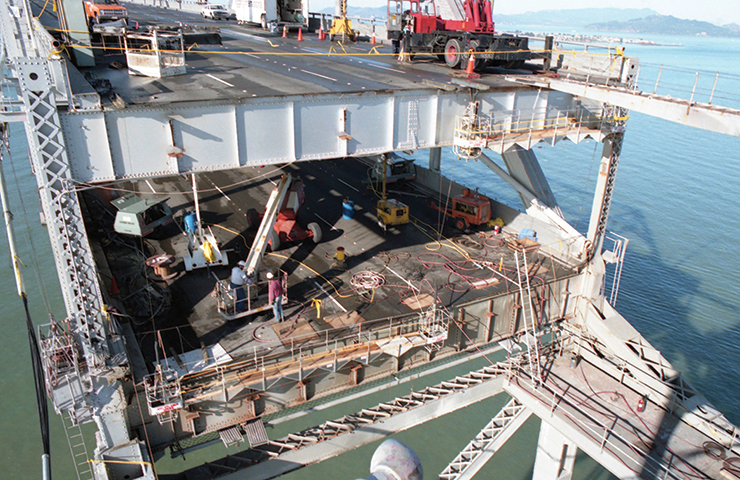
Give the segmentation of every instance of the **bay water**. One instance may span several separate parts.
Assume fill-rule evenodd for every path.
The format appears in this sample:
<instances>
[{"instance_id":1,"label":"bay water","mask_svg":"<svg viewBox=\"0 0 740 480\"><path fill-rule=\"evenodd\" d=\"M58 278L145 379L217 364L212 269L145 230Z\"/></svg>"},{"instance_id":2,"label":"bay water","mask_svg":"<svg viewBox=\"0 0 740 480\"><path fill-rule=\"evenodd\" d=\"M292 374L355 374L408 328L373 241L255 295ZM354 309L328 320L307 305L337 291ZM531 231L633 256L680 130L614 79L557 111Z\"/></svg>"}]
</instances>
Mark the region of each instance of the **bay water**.
<instances>
[{"instance_id":1,"label":"bay water","mask_svg":"<svg viewBox=\"0 0 740 480\"><path fill-rule=\"evenodd\" d=\"M608 229L630 239L616 308L717 407L735 424L740 424L740 244L740 138L690 128L635 112L630 115L614 193ZM41 447L22 303L16 293L7 252L0 265L0 474L1 478L28 480L40 478ZM708 103L714 84L713 104L740 108L740 40L699 37L641 36L660 43L682 46L627 45L626 54L641 58L639 89L652 93L659 76L657 93L682 98ZM30 170L23 127L17 123L11 127L11 156L3 162L34 322L46 323L50 312L61 320L65 314L47 233L39 221L39 205L35 181ZM567 220L583 232L587 227L602 145L589 140L578 145L568 142L536 146L535 151ZM420 453L428 478L434 478L506 401L498 397L397 435ZM530 479L539 422L531 418L483 470L480 478ZM443 172L464 185L480 187L485 194L516 206L519 198L480 163L456 160L451 151L444 150ZM374 444L338 458L292 473L287 478L365 478ZM58 480L76 479L60 418L51 414L53 476ZM606 479L612 477L592 460L579 455L574 479ZM0 251L8 252L5 235L0 238ZM92 427L85 427L86 435L91 438Z\"/></svg>"}]
</instances>

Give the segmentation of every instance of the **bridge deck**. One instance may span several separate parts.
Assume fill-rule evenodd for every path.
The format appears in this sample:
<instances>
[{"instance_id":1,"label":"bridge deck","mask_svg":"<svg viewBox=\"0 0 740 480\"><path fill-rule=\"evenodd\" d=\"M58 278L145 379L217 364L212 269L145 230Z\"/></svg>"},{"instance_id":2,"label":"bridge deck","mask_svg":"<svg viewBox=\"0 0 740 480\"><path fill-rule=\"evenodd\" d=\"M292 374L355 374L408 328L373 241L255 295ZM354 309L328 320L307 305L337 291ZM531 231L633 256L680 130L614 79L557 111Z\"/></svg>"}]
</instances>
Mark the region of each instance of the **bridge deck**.
<instances>
[{"instance_id":1,"label":"bridge deck","mask_svg":"<svg viewBox=\"0 0 740 480\"><path fill-rule=\"evenodd\" d=\"M148 255L167 253L179 257L172 270L178 274L163 285L162 290L171 292L172 301L161 306L170 310L156 322L164 345L180 352L195 349L201 341L207 344L219 343L234 358L251 355L255 349L268 345L279 351L287 351L306 342L323 341L358 323L412 314L416 310L402 301L407 297L414 298L413 287L422 298L437 295L444 306L462 305L483 298L517 291L515 255L504 243L522 228L539 228L537 223L503 205L494 204L493 217L501 216L508 221L503 234L496 236L487 228L462 237L448 219L444 234L452 239L437 243L430 227L438 224L437 212L428 207L431 198L415 190L395 197L411 205L411 215L419 221L420 229L411 224L389 229L385 234L375 221L375 195L360 182L367 176L367 165L355 160L308 162L285 167L305 180L307 201L299 216L301 222L317 222L323 231L323 240L318 245L309 240L266 255L261 268L281 268L289 273L289 302L285 310L291 326L288 330L273 328L272 311L228 322L217 313L215 297L210 295L215 285L215 276L224 279L229 277L229 266L184 273L181 258L187 244L185 236L173 225L145 240ZM247 229L246 212L250 207L260 211L280 172L267 167L199 175L198 180L203 222L212 225L213 232L229 255L230 265L245 256L255 232ZM144 286L148 279L141 276L143 257L118 240L106 246L107 260L120 288L126 310L133 315L146 315L150 308L158 309L160 304ZM533 289L538 290L541 284L572 275L576 271L539 252L528 255ZM190 182L180 177L170 177L147 182L156 190L169 192L171 206L177 211L192 207ZM351 276L363 272L376 272L386 285L373 291L363 292L351 286ZM346 249L348 272L332 268L333 256L340 245ZM345 195L355 201L355 214L352 220L342 219L342 199ZM154 336L145 336L142 349L152 362ZM346 322L330 320L347 312L358 312ZM315 297L322 300L320 320L311 302ZM482 269L468 259L493 264L493 269ZM152 324L148 322L138 330L150 332ZM539 235L546 238L547 232L540 230Z\"/></svg>"},{"instance_id":2,"label":"bridge deck","mask_svg":"<svg viewBox=\"0 0 740 480\"><path fill-rule=\"evenodd\" d=\"M376 49L366 42L342 45L318 40L316 34L306 34L303 42L298 42L294 31L287 39L254 26L240 25L233 21L209 21L194 13L170 11L163 18L161 9L127 3L131 24L137 21L142 28L149 24L161 24L164 20L170 25L181 23L220 27L223 45L196 45L186 53L187 74L168 78L151 78L129 75L127 69L118 70L109 66L114 62L126 64L124 55L118 51L115 42L105 42L116 47L105 51L96 46L96 66L87 76L110 81L113 89L128 105L144 104L150 105L199 100L217 100L302 94L337 93L357 93L365 91L391 91L417 89L434 84L448 85L455 76L466 80L461 70L452 71L432 56L418 56L413 64L398 63L390 45L378 45ZM498 75L486 75L474 81L488 87L515 89L524 88L511 84ZM52 11L41 16L42 23L53 28L59 27ZM37 15L43 3L37 3L32 6ZM90 89L83 81L74 88ZM490 73L503 73L504 70L493 68ZM107 96L101 101L111 104ZM532 65L523 73L531 73Z\"/></svg>"},{"instance_id":3,"label":"bridge deck","mask_svg":"<svg viewBox=\"0 0 740 480\"><path fill-rule=\"evenodd\" d=\"M723 461L709 455L703 447L706 441L716 441L687 424L651 401L647 402L644 411L638 411L639 395L589 362L581 361L576 368L572 367L569 357L565 356L554 361L547 371L544 384L537 388L520 378L506 387L507 391L577 444L579 448L594 458L620 478L723 478Z\"/></svg>"}]
</instances>

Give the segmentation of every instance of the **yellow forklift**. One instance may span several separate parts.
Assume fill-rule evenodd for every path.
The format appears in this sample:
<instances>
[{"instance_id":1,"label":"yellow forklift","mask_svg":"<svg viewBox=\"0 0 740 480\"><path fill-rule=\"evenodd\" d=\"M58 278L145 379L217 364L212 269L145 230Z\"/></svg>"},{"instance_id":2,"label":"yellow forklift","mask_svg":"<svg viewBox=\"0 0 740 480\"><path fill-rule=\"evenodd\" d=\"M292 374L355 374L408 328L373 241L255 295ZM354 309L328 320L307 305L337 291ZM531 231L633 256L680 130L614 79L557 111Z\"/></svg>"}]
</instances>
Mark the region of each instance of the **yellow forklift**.
<instances>
[{"instance_id":1,"label":"yellow forklift","mask_svg":"<svg viewBox=\"0 0 740 480\"><path fill-rule=\"evenodd\" d=\"M387 154L382 154L383 163L382 178L382 195L380 200L378 200L376 210L379 225L385 230L390 226L400 225L409 223L409 207L403 203L397 200L387 198Z\"/></svg>"}]
</instances>

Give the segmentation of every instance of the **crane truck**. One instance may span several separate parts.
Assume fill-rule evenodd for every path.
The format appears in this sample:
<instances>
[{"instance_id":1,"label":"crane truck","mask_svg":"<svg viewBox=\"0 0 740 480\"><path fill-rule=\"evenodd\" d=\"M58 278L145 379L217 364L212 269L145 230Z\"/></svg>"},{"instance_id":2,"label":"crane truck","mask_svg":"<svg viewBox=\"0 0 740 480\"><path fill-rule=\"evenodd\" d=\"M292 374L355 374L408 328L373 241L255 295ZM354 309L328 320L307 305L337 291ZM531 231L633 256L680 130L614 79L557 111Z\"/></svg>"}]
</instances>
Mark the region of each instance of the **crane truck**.
<instances>
[{"instance_id":1,"label":"crane truck","mask_svg":"<svg viewBox=\"0 0 740 480\"><path fill-rule=\"evenodd\" d=\"M522 67L525 61L536 57L529 48L527 38L495 33L491 0L388 0L388 39L397 44L403 42L403 52L411 58L417 54L434 54L451 68L465 68L469 59L470 51L474 52L475 69L480 69L487 65L513 69Z\"/></svg>"}]
</instances>

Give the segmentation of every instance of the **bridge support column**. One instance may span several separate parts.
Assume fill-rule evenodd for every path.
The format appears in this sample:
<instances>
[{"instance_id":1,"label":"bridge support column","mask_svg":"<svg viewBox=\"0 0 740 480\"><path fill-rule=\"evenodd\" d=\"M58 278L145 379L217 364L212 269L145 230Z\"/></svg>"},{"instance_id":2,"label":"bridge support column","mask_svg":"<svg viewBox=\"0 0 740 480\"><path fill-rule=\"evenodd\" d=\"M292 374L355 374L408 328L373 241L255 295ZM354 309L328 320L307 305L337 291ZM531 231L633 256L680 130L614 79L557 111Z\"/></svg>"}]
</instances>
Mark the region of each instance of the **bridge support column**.
<instances>
[{"instance_id":1,"label":"bridge support column","mask_svg":"<svg viewBox=\"0 0 740 480\"><path fill-rule=\"evenodd\" d=\"M570 478L572 474L577 450L577 446L564 437L559 431L544 421L542 421L539 435L533 474L533 480L554 480L562 478Z\"/></svg>"},{"instance_id":2,"label":"bridge support column","mask_svg":"<svg viewBox=\"0 0 740 480\"><path fill-rule=\"evenodd\" d=\"M91 48L91 39L88 30L87 19L83 3L84 2L71 0L63 0L57 3L59 21L63 34L72 46L73 58L75 65L79 67L91 67L95 65L93 50Z\"/></svg>"},{"instance_id":3,"label":"bridge support column","mask_svg":"<svg viewBox=\"0 0 740 480\"><path fill-rule=\"evenodd\" d=\"M435 147L430 149L429 150L429 170L436 173L440 173L441 161L441 147Z\"/></svg>"},{"instance_id":4,"label":"bridge support column","mask_svg":"<svg viewBox=\"0 0 740 480\"><path fill-rule=\"evenodd\" d=\"M516 145L502 153L502 157L511 177L514 179L528 191L532 193L538 200L559 213L556 200L547 180L532 149L528 150ZM531 203L531 199L519 192L525 208L529 209Z\"/></svg>"},{"instance_id":5,"label":"bridge support column","mask_svg":"<svg viewBox=\"0 0 740 480\"><path fill-rule=\"evenodd\" d=\"M592 244L594 252L600 252L607 223L615 180L624 136L625 135L621 132L610 135L604 139L604 144L592 209L588 231L587 238Z\"/></svg>"}]
</instances>

